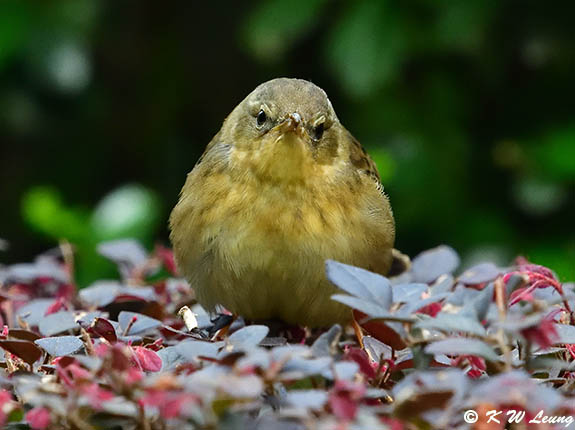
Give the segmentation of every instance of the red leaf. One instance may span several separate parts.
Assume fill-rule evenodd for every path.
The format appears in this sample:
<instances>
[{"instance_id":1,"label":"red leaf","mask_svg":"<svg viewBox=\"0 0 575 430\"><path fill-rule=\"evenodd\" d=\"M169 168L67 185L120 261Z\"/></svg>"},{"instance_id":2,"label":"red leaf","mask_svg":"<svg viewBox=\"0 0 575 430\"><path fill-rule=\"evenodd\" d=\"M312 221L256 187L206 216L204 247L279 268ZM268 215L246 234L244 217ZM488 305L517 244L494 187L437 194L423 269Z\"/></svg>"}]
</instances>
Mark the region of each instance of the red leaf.
<instances>
[{"instance_id":1,"label":"red leaf","mask_svg":"<svg viewBox=\"0 0 575 430\"><path fill-rule=\"evenodd\" d=\"M470 369L467 373L468 376L473 379L477 379L484 373L480 370L476 369Z\"/></svg>"},{"instance_id":2,"label":"red leaf","mask_svg":"<svg viewBox=\"0 0 575 430\"><path fill-rule=\"evenodd\" d=\"M442 307L442 306L439 302L435 302L423 307L419 309L417 312L418 313L426 314L432 317L434 317L441 311Z\"/></svg>"},{"instance_id":3,"label":"red leaf","mask_svg":"<svg viewBox=\"0 0 575 430\"><path fill-rule=\"evenodd\" d=\"M109 359L111 368L115 370L122 371L126 370L132 365L131 361L134 361L133 355L131 349L124 344L118 343L111 345L100 343L95 350L97 356L102 358Z\"/></svg>"},{"instance_id":4,"label":"red leaf","mask_svg":"<svg viewBox=\"0 0 575 430\"><path fill-rule=\"evenodd\" d=\"M347 348L344 354L344 359L350 360L356 362L359 366L362 373L367 377L371 379L376 378L376 370L379 364L371 361L366 351L359 348Z\"/></svg>"},{"instance_id":5,"label":"red leaf","mask_svg":"<svg viewBox=\"0 0 575 430\"><path fill-rule=\"evenodd\" d=\"M49 306L46 310L44 314L44 316L46 316L57 312L63 309L67 310L67 306L65 305L65 301L63 297L58 297L54 302L54 303Z\"/></svg>"},{"instance_id":6,"label":"red leaf","mask_svg":"<svg viewBox=\"0 0 575 430\"><path fill-rule=\"evenodd\" d=\"M146 302L147 300L146 298L138 296L127 294L120 294L115 297L114 301L115 303L124 302Z\"/></svg>"},{"instance_id":7,"label":"red leaf","mask_svg":"<svg viewBox=\"0 0 575 430\"><path fill-rule=\"evenodd\" d=\"M142 380L144 376L143 372L138 369L134 367L132 367L127 370L124 381L125 380L126 384L131 385L141 381Z\"/></svg>"},{"instance_id":8,"label":"red leaf","mask_svg":"<svg viewBox=\"0 0 575 430\"><path fill-rule=\"evenodd\" d=\"M357 412L358 406L357 402L345 395L337 393L335 393L330 396L329 401L330 406L334 415L338 418L346 420L353 420Z\"/></svg>"},{"instance_id":9,"label":"red leaf","mask_svg":"<svg viewBox=\"0 0 575 430\"><path fill-rule=\"evenodd\" d=\"M31 366L35 362L42 356L42 350L38 346L31 342L22 340L0 340L0 347L6 350L15 355Z\"/></svg>"},{"instance_id":10,"label":"red leaf","mask_svg":"<svg viewBox=\"0 0 575 430\"><path fill-rule=\"evenodd\" d=\"M509 305L511 306L521 301L533 302L534 298L532 294L534 288L530 287L522 287L512 292L509 299Z\"/></svg>"},{"instance_id":11,"label":"red leaf","mask_svg":"<svg viewBox=\"0 0 575 430\"><path fill-rule=\"evenodd\" d=\"M113 325L107 320L103 318L96 318L91 326L89 330L90 334L93 334L97 336L105 338L108 342L113 343L117 343L117 336Z\"/></svg>"},{"instance_id":12,"label":"red leaf","mask_svg":"<svg viewBox=\"0 0 575 430\"><path fill-rule=\"evenodd\" d=\"M485 361L483 358L475 356L468 356L468 360L470 364L471 364L473 368L481 371L485 371L486 370L486 366Z\"/></svg>"},{"instance_id":13,"label":"red leaf","mask_svg":"<svg viewBox=\"0 0 575 430\"><path fill-rule=\"evenodd\" d=\"M111 364L112 368L121 371L128 369L130 367L130 363L131 357L129 348L124 345L115 344L110 350L112 359Z\"/></svg>"},{"instance_id":14,"label":"red leaf","mask_svg":"<svg viewBox=\"0 0 575 430\"><path fill-rule=\"evenodd\" d=\"M158 351L163 348L163 340L162 338L158 338L152 343L146 345L146 348L157 352Z\"/></svg>"},{"instance_id":15,"label":"red leaf","mask_svg":"<svg viewBox=\"0 0 575 430\"><path fill-rule=\"evenodd\" d=\"M41 338L41 336L31 331L23 329L10 329L8 335L13 338L24 340L32 342Z\"/></svg>"},{"instance_id":16,"label":"red leaf","mask_svg":"<svg viewBox=\"0 0 575 430\"><path fill-rule=\"evenodd\" d=\"M385 424L386 424L389 430L403 430L404 426L401 420L395 418L385 417L381 417L380 420Z\"/></svg>"},{"instance_id":17,"label":"red leaf","mask_svg":"<svg viewBox=\"0 0 575 430\"><path fill-rule=\"evenodd\" d=\"M169 419L178 417L181 412L182 406L187 400L185 396L186 395L182 395L173 399L160 407L160 413L165 419Z\"/></svg>"},{"instance_id":18,"label":"red leaf","mask_svg":"<svg viewBox=\"0 0 575 430\"><path fill-rule=\"evenodd\" d=\"M110 400L114 398L114 394L107 390L103 389L96 383L91 383L93 384L84 385L81 390L83 394L87 396L90 400L92 406L96 409L100 409L103 402Z\"/></svg>"},{"instance_id":19,"label":"red leaf","mask_svg":"<svg viewBox=\"0 0 575 430\"><path fill-rule=\"evenodd\" d=\"M68 356L60 356L62 357L57 357L52 360L52 364L53 364L60 367L60 368L64 368L68 366L73 363L77 362L75 358Z\"/></svg>"},{"instance_id":20,"label":"red leaf","mask_svg":"<svg viewBox=\"0 0 575 430\"><path fill-rule=\"evenodd\" d=\"M35 407L26 413L25 418L28 423L32 429L36 429L40 430L49 428L49 425L51 421L50 411L44 407Z\"/></svg>"},{"instance_id":21,"label":"red leaf","mask_svg":"<svg viewBox=\"0 0 575 430\"><path fill-rule=\"evenodd\" d=\"M152 372L157 372L161 370L162 364L161 358L153 351L148 349L139 346L134 348L134 352L137 360L141 366L142 370Z\"/></svg>"},{"instance_id":22,"label":"red leaf","mask_svg":"<svg viewBox=\"0 0 575 430\"><path fill-rule=\"evenodd\" d=\"M173 392L155 389L149 389L141 400L142 404L147 406L158 407L161 416L165 419L170 419L179 417L182 412L182 406L185 404L190 404L196 400L195 396L189 393L183 393Z\"/></svg>"},{"instance_id":23,"label":"red leaf","mask_svg":"<svg viewBox=\"0 0 575 430\"><path fill-rule=\"evenodd\" d=\"M58 375L64 384L70 387L74 387L78 384L92 379L91 373L84 369L74 362L66 365L66 367L61 367L66 363L58 361L56 370Z\"/></svg>"},{"instance_id":24,"label":"red leaf","mask_svg":"<svg viewBox=\"0 0 575 430\"><path fill-rule=\"evenodd\" d=\"M554 319L555 315L561 310L557 309L549 313L546 317L542 319L539 325L526 328L521 331L521 334L529 341L535 343L544 349L551 347L558 335L556 325Z\"/></svg>"},{"instance_id":25,"label":"red leaf","mask_svg":"<svg viewBox=\"0 0 575 430\"><path fill-rule=\"evenodd\" d=\"M155 249L155 253L157 257L161 260L164 266L169 273L174 276L177 276L177 268L174 257L173 252L170 248L165 247L161 245L157 245Z\"/></svg>"},{"instance_id":26,"label":"red leaf","mask_svg":"<svg viewBox=\"0 0 575 430\"><path fill-rule=\"evenodd\" d=\"M365 392L365 386L362 384L350 381L342 380L337 380L329 396L329 403L333 413L340 419L350 420L354 419L357 412L359 402L361 401Z\"/></svg>"}]
</instances>

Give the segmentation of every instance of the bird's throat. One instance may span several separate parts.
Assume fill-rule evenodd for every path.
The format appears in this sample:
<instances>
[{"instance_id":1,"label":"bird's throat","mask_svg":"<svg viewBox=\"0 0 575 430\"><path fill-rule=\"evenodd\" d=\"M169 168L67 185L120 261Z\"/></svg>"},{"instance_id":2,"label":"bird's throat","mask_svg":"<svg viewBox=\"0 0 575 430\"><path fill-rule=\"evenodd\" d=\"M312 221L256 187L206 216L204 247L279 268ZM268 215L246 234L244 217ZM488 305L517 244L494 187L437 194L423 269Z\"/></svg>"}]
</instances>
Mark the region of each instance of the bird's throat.
<instances>
[{"instance_id":1,"label":"bird's throat","mask_svg":"<svg viewBox=\"0 0 575 430\"><path fill-rule=\"evenodd\" d=\"M276 138L271 142L267 142L259 148L244 155L244 162L248 165L250 170L262 180L268 180L280 183L290 183L304 181L309 176L313 169L314 162L310 151L307 144L301 137L294 133L289 132L281 135Z\"/></svg>"}]
</instances>

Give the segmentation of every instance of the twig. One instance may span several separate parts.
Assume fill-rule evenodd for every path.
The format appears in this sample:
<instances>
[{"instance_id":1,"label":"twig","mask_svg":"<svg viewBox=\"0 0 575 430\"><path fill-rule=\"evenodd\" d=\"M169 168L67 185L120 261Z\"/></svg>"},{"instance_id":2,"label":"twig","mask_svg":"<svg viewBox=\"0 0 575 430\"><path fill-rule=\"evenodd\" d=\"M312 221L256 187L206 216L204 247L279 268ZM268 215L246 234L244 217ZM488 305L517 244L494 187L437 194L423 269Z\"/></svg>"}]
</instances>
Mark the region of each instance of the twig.
<instances>
[{"instance_id":1,"label":"twig","mask_svg":"<svg viewBox=\"0 0 575 430\"><path fill-rule=\"evenodd\" d=\"M89 355L96 355L94 345L90 336L88 332L82 327L81 326L80 330L82 338L83 341L85 346L86 352Z\"/></svg>"},{"instance_id":2,"label":"twig","mask_svg":"<svg viewBox=\"0 0 575 430\"><path fill-rule=\"evenodd\" d=\"M495 292L496 302L498 308L500 321L504 321L506 318L506 312L504 292L505 292L505 285L501 277L496 279L494 284L495 288ZM506 341L505 333L502 327L497 331L496 339L504 355L505 359L505 370L509 372L512 368L512 360L511 351Z\"/></svg>"},{"instance_id":3,"label":"twig","mask_svg":"<svg viewBox=\"0 0 575 430\"><path fill-rule=\"evenodd\" d=\"M68 274L69 280L72 284L75 284L75 265L73 247L66 239L60 241L59 246L66 269Z\"/></svg>"},{"instance_id":4,"label":"twig","mask_svg":"<svg viewBox=\"0 0 575 430\"><path fill-rule=\"evenodd\" d=\"M8 351L5 351L5 357L6 367L9 374L14 373L17 369L17 368L13 362Z\"/></svg>"},{"instance_id":5,"label":"twig","mask_svg":"<svg viewBox=\"0 0 575 430\"><path fill-rule=\"evenodd\" d=\"M128 336L128 334L130 330L135 323L137 321L138 317L134 315L131 319L124 331L123 334L123 336Z\"/></svg>"}]
</instances>

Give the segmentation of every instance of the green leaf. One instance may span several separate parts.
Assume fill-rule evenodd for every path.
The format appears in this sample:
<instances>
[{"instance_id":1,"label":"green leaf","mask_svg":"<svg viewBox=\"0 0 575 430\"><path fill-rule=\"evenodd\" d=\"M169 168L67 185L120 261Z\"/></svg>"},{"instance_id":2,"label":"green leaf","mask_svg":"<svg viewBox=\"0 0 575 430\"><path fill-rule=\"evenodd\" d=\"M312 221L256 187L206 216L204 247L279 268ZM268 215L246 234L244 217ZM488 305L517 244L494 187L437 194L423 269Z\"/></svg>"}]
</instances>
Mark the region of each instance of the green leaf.
<instances>
[{"instance_id":1,"label":"green leaf","mask_svg":"<svg viewBox=\"0 0 575 430\"><path fill-rule=\"evenodd\" d=\"M333 30L327 45L327 58L332 70L338 77L349 94L355 97L363 98L379 87L391 81L396 75L403 59L405 46L401 20L387 2L378 0L369 0L360 2L353 2L348 10L342 15L340 23Z\"/></svg>"},{"instance_id":2,"label":"green leaf","mask_svg":"<svg viewBox=\"0 0 575 430\"><path fill-rule=\"evenodd\" d=\"M575 123L564 127L553 130L541 138L538 143L531 148L530 158L539 165L541 170L553 178L560 180L572 181L575 180Z\"/></svg>"},{"instance_id":3,"label":"green leaf","mask_svg":"<svg viewBox=\"0 0 575 430\"><path fill-rule=\"evenodd\" d=\"M71 241L81 241L90 233L90 229L87 223L87 214L77 209L66 206L60 194L56 189L49 187L35 187L28 191L24 196L22 203L22 213L23 217L32 228L57 240L65 238Z\"/></svg>"},{"instance_id":4,"label":"green leaf","mask_svg":"<svg viewBox=\"0 0 575 430\"><path fill-rule=\"evenodd\" d=\"M110 240L129 237L144 240L150 237L159 220L159 201L156 195L150 190L142 186L131 184L116 189L103 198L93 212L90 224L98 241Z\"/></svg>"},{"instance_id":5,"label":"green leaf","mask_svg":"<svg viewBox=\"0 0 575 430\"><path fill-rule=\"evenodd\" d=\"M29 6L26 2L9 0L0 1L0 70L8 60L24 45L30 24Z\"/></svg>"},{"instance_id":6,"label":"green leaf","mask_svg":"<svg viewBox=\"0 0 575 430\"><path fill-rule=\"evenodd\" d=\"M248 18L243 29L243 37L249 49L256 58L265 61L276 61L281 58L288 48L318 22L319 13L326 0L295 0L288 2L281 0L261 1Z\"/></svg>"},{"instance_id":7,"label":"green leaf","mask_svg":"<svg viewBox=\"0 0 575 430\"><path fill-rule=\"evenodd\" d=\"M570 197L567 187L560 183L542 177L527 175L517 178L513 187L513 195L518 206L526 213L532 216L547 216L556 212L567 202Z\"/></svg>"},{"instance_id":8,"label":"green leaf","mask_svg":"<svg viewBox=\"0 0 575 430\"><path fill-rule=\"evenodd\" d=\"M529 255L531 261L550 268L558 274L559 278L565 282L575 280L575 264L572 263L575 261L575 243L568 235L563 239L564 242L557 240L559 239L545 241L545 242L540 241L528 248L522 251L524 254Z\"/></svg>"},{"instance_id":9,"label":"green leaf","mask_svg":"<svg viewBox=\"0 0 575 430\"><path fill-rule=\"evenodd\" d=\"M381 181L384 185L392 180L394 176L397 169L397 164L390 154L390 153L380 146L378 146L369 149L370 156L376 164L378 171L380 175Z\"/></svg>"},{"instance_id":10,"label":"green leaf","mask_svg":"<svg viewBox=\"0 0 575 430\"><path fill-rule=\"evenodd\" d=\"M477 52L486 36L490 18L493 14L494 6L486 2L479 0L469 0L461 2L444 1L436 3L439 10L439 16L435 24L434 33L439 46L445 48L459 50L466 52Z\"/></svg>"}]
</instances>

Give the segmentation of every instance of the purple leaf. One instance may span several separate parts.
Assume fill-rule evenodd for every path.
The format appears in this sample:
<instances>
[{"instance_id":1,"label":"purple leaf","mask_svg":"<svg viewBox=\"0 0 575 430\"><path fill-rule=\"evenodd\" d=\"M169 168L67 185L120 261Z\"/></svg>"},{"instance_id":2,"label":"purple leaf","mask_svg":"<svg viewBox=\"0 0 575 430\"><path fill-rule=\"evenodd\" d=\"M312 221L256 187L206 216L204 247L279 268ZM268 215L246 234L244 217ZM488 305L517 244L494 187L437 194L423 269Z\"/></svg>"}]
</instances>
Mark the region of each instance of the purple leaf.
<instances>
[{"instance_id":1,"label":"purple leaf","mask_svg":"<svg viewBox=\"0 0 575 430\"><path fill-rule=\"evenodd\" d=\"M98 244L97 250L100 254L114 262L118 265L121 273L124 278L129 277L134 269L143 266L146 262L148 258L147 252L138 241L131 239L121 239Z\"/></svg>"},{"instance_id":2,"label":"purple leaf","mask_svg":"<svg viewBox=\"0 0 575 430\"><path fill-rule=\"evenodd\" d=\"M268 327L261 325L252 325L243 328L231 334L227 340L227 344L225 348L227 352L233 351L249 349L256 347L267 335L269 331Z\"/></svg>"},{"instance_id":3,"label":"purple leaf","mask_svg":"<svg viewBox=\"0 0 575 430\"><path fill-rule=\"evenodd\" d=\"M131 327L126 335L137 335L156 328L162 326L162 322L156 319L147 316L142 314L131 312L126 311L122 311L118 316L118 320L122 334L130 324L135 317L135 322L131 326Z\"/></svg>"},{"instance_id":4,"label":"purple leaf","mask_svg":"<svg viewBox=\"0 0 575 430\"><path fill-rule=\"evenodd\" d=\"M458 267L460 260L456 252L451 247L444 245L442 245L435 248L422 252L412 260L412 271L415 282L429 283L434 281L441 275L451 273Z\"/></svg>"},{"instance_id":5,"label":"purple leaf","mask_svg":"<svg viewBox=\"0 0 575 430\"><path fill-rule=\"evenodd\" d=\"M58 337L49 337L36 340L35 344L39 346L49 354L54 357L65 356L73 354L78 351L83 347L83 342L75 336L60 336Z\"/></svg>"},{"instance_id":6,"label":"purple leaf","mask_svg":"<svg viewBox=\"0 0 575 430\"><path fill-rule=\"evenodd\" d=\"M361 268L341 263L331 260L326 260L326 271L327 277L330 281L341 289L358 298L373 302L379 305L386 310L391 306L392 300L392 292L391 285L388 279L380 275Z\"/></svg>"},{"instance_id":7,"label":"purple leaf","mask_svg":"<svg viewBox=\"0 0 575 430\"><path fill-rule=\"evenodd\" d=\"M53 299L37 299L31 301L25 305L18 309L17 314L20 317L28 324L33 327L39 325L39 323L44 317L46 310L53 304Z\"/></svg>"},{"instance_id":8,"label":"purple leaf","mask_svg":"<svg viewBox=\"0 0 575 430\"><path fill-rule=\"evenodd\" d=\"M494 280L498 276L503 272L494 264L489 262L479 264L468 269L459 276L458 281L465 284L472 285L480 284Z\"/></svg>"},{"instance_id":9,"label":"purple leaf","mask_svg":"<svg viewBox=\"0 0 575 430\"><path fill-rule=\"evenodd\" d=\"M322 390L311 389L307 390L293 390L288 392L285 399L285 403L290 406L307 409L319 410L324 407L328 400L328 393Z\"/></svg>"},{"instance_id":10,"label":"purple leaf","mask_svg":"<svg viewBox=\"0 0 575 430\"><path fill-rule=\"evenodd\" d=\"M484 327L472 316L456 314L449 314L441 311L435 318L427 318L417 322L415 325L416 328L429 329L433 329L445 332L461 332L473 334L479 336L485 336L486 332Z\"/></svg>"},{"instance_id":11,"label":"purple leaf","mask_svg":"<svg viewBox=\"0 0 575 430\"><path fill-rule=\"evenodd\" d=\"M491 346L481 340L466 338L450 338L433 342L425 347L425 352L429 354L462 355L472 355L482 357L491 361L499 361L499 358Z\"/></svg>"},{"instance_id":12,"label":"purple leaf","mask_svg":"<svg viewBox=\"0 0 575 430\"><path fill-rule=\"evenodd\" d=\"M80 299L87 304L96 306L100 308L108 305L113 302L117 296L124 295L137 297L148 301L156 299L156 295L153 287L143 286L134 287L130 286L126 286L116 281L99 281L86 288L80 290L79 295Z\"/></svg>"},{"instance_id":13,"label":"purple leaf","mask_svg":"<svg viewBox=\"0 0 575 430\"><path fill-rule=\"evenodd\" d=\"M41 334L45 336L50 336L70 330L74 329L78 327L77 322L76 324L74 313L69 311L62 311L43 317L40 321L38 326Z\"/></svg>"}]
</instances>

